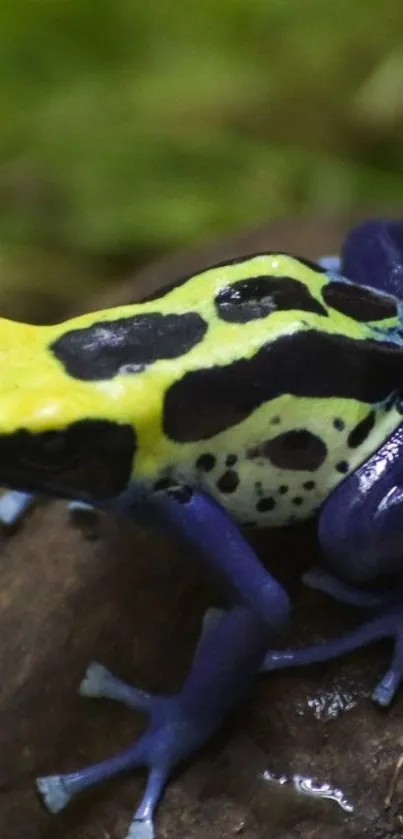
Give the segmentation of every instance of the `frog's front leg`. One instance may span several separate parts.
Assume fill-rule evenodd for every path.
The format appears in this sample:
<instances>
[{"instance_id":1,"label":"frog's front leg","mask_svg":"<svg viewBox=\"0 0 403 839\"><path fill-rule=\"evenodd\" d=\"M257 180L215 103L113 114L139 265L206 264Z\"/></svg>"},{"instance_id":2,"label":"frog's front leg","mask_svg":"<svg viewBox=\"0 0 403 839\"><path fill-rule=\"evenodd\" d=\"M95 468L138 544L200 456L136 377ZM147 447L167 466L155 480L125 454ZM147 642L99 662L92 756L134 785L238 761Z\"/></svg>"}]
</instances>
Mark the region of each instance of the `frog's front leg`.
<instances>
[{"instance_id":1,"label":"frog's front leg","mask_svg":"<svg viewBox=\"0 0 403 839\"><path fill-rule=\"evenodd\" d=\"M133 746L111 759L74 773L38 779L38 787L48 808L54 812L63 808L72 795L119 772L141 766L149 767L149 778L144 797L129 830L128 839L150 839L153 835L153 814L165 784L174 766L198 747L219 727L226 713L246 691L258 674L268 646L284 629L289 613L288 597L282 588L266 571L225 512L210 498L184 490L157 493L147 503L147 514L165 528L177 535L200 559L203 565L221 585L227 597L229 608L212 623L197 648L191 669L180 692L173 696L153 696L123 683L99 665L91 665L79 690L83 695L102 696L117 700L149 714L150 722L145 732Z\"/></svg>"},{"instance_id":2,"label":"frog's front leg","mask_svg":"<svg viewBox=\"0 0 403 839\"><path fill-rule=\"evenodd\" d=\"M375 611L375 616L352 633L320 645L299 650L269 651L263 667L264 671L325 661L382 638L391 638L395 644L391 666L373 692L373 700L384 707L390 704L403 678L403 587L375 592L354 590L353 585L365 585L380 576L403 572L403 426L401 426L371 458L337 487L323 507L319 521L319 538L327 567L334 576L325 573L323 580L318 579L318 587L343 599Z\"/></svg>"}]
</instances>

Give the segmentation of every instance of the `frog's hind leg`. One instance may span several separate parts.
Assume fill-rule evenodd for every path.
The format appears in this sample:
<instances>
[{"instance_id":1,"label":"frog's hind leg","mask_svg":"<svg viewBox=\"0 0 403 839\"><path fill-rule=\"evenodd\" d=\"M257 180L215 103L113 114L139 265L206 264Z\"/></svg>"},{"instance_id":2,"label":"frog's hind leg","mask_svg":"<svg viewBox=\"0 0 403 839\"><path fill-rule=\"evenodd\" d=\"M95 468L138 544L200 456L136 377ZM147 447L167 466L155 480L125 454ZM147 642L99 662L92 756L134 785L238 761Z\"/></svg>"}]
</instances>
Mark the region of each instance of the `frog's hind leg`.
<instances>
[{"instance_id":1,"label":"frog's hind leg","mask_svg":"<svg viewBox=\"0 0 403 839\"><path fill-rule=\"evenodd\" d=\"M372 287L378 291L391 294L403 301L403 222L383 219L376 219L361 223L352 229L346 238L342 248L341 257L341 274L354 282Z\"/></svg>"},{"instance_id":2,"label":"frog's hind leg","mask_svg":"<svg viewBox=\"0 0 403 839\"><path fill-rule=\"evenodd\" d=\"M364 586L382 576L403 573L403 426L401 426L373 456L340 484L334 491L322 509L319 520L319 538L327 568L322 572L311 572L310 583L345 602L370 610L372 617L354 632L314 647L296 650L272 650L267 653L263 669L271 670L322 662L384 638L390 638L395 645L391 665L373 692L373 699L379 705L388 706L392 701L403 678L403 588L401 584L392 590L365 590Z\"/></svg>"}]
</instances>

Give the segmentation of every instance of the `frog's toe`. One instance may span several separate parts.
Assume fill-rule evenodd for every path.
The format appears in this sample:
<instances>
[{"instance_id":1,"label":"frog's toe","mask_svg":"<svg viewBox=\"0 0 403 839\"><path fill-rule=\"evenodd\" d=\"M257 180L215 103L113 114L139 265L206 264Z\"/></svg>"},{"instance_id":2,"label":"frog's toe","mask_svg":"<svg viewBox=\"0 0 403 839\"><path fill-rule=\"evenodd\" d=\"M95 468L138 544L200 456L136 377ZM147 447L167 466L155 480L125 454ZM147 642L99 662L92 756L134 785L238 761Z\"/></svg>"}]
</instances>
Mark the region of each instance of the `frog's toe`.
<instances>
[{"instance_id":1,"label":"frog's toe","mask_svg":"<svg viewBox=\"0 0 403 839\"><path fill-rule=\"evenodd\" d=\"M400 616L400 625L396 630L394 650L391 666L375 688L372 694L372 698L374 703L382 707L389 707L393 700L403 680L403 616Z\"/></svg>"},{"instance_id":2,"label":"frog's toe","mask_svg":"<svg viewBox=\"0 0 403 839\"><path fill-rule=\"evenodd\" d=\"M91 662L87 668L84 678L80 684L78 690L79 695L83 697L94 698L104 698L119 701L130 708L142 711L149 711L154 697L147 692L136 688L121 680L114 676L108 669L98 662Z\"/></svg>"},{"instance_id":3,"label":"frog's toe","mask_svg":"<svg viewBox=\"0 0 403 839\"><path fill-rule=\"evenodd\" d=\"M0 523L6 527L12 527L20 522L29 508L30 508L34 501L34 497L32 494L13 490L3 492L0 496Z\"/></svg>"},{"instance_id":4,"label":"frog's toe","mask_svg":"<svg viewBox=\"0 0 403 839\"><path fill-rule=\"evenodd\" d=\"M64 782L63 776L57 775L37 778L36 783L37 789L47 810L54 814L60 812L68 803L71 796Z\"/></svg>"},{"instance_id":5,"label":"frog's toe","mask_svg":"<svg viewBox=\"0 0 403 839\"><path fill-rule=\"evenodd\" d=\"M130 826L129 831L127 835L127 839L155 839L155 833L153 823L152 821L148 819L142 820L135 818L132 822Z\"/></svg>"}]
</instances>

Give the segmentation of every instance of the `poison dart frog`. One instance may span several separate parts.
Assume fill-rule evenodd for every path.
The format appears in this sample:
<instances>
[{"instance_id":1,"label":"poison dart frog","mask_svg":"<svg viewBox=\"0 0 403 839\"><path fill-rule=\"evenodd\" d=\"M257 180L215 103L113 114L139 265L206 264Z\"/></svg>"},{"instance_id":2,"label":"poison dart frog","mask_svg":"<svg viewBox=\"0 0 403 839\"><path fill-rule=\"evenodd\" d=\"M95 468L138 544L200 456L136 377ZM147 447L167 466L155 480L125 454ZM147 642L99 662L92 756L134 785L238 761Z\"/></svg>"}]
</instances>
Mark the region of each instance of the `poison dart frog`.
<instances>
[{"instance_id":1,"label":"poison dart frog","mask_svg":"<svg viewBox=\"0 0 403 839\"><path fill-rule=\"evenodd\" d=\"M262 671L323 660L386 635L397 641L392 665L373 693L375 701L386 706L392 700L403 674L403 598L364 587L378 575L401 570L403 522L403 319L403 224L377 221L355 228L345 242L340 261L328 267L282 253L260 253L219 264L162 289L138 303L86 314L50 327L0 320L0 482L24 508L33 492L74 500L157 527L181 541L223 590L228 607L207 617L184 687L175 695L156 696L121 681L99 664L91 663L79 690L82 696L110 698L147 714L150 722L140 739L117 756L73 773L38 778L37 787L50 812L60 811L77 792L126 770L145 766L149 773L144 796L129 828L127 839L152 839L155 810L174 767L208 739ZM289 596L248 544L247 528L279 527L315 516L324 569L310 573L309 582L348 602L373 609L375 613L358 631L324 645L297 651L276 649L290 618Z\"/></svg>"}]
</instances>

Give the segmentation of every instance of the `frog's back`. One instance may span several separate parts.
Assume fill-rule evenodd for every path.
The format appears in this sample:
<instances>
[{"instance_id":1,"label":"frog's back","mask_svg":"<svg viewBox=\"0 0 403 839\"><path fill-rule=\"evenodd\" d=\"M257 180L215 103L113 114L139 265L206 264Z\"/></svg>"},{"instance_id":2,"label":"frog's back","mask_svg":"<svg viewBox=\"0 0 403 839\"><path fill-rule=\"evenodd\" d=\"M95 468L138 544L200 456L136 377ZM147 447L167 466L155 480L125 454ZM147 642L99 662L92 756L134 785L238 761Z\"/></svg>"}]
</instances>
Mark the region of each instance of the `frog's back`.
<instances>
[{"instance_id":1,"label":"frog's back","mask_svg":"<svg viewBox=\"0 0 403 839\"><path fill-rule=\"evenodd\" d=\"M202 341L181 362L165 392L162 413L162 440L167 462L182 464L179 477L202 483L240 521L260 526L277 525L311 515L338 482L374 451L401 421L396 394L403 379L403 343L399 300L333 276L317 266L282 254L259 255L216 267L169 290L163 290L157 305L168 312L195 311L209 324Z\"/></svg>"},{"instance_id":2,"label":"frog's back","mask_svg":"<svg viewBox=\"0 0 403 839\"><path fill-rule=\"evenodd\" d=\"M264 526L276 525L311 515L338 482L369 456L400 423L397 395L403 380L403 345L400 304L396 299L333 276L320 267L283 254L259 254L214 267L155 294L138 304L84 316L60 328L60 338L54 331L52 349L68 374L70 393L72 379L86 379L91 408L105 412L105 398L110 389L109 411L111 420L129 419L135 433L136 447L132 478L152 486L185 481L203 487L220 501L238 521Z\"/></svg>"}]
</instances>

